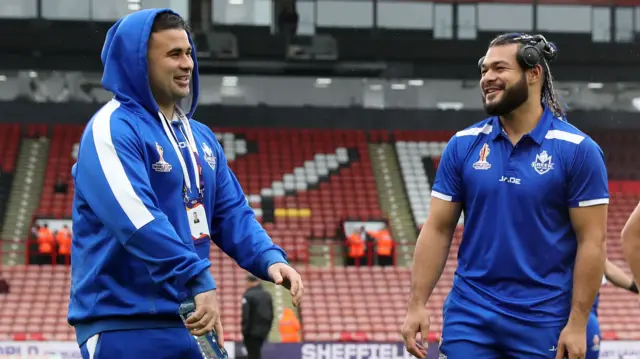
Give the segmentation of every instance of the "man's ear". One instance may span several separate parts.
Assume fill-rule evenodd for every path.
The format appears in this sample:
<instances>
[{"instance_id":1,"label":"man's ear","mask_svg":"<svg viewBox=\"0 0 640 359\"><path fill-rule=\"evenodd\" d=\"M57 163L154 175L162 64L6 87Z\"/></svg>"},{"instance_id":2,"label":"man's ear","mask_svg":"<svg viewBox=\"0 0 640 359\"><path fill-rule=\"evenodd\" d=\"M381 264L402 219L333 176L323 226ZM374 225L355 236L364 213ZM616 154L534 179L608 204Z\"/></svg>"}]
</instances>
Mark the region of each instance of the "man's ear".
<instances>
[{"instance_id":1,"label":"man's ear","mask_svg":"<svg viewBox=\"0 0 640 359\"><path fill-rule=\"evenodd\" d=\"M534 67L528 70L527 71L527 79L529 83L530 84L534 84L543 80L543 70L542 65L539 64Z\"/></svg>"}]
</instances>

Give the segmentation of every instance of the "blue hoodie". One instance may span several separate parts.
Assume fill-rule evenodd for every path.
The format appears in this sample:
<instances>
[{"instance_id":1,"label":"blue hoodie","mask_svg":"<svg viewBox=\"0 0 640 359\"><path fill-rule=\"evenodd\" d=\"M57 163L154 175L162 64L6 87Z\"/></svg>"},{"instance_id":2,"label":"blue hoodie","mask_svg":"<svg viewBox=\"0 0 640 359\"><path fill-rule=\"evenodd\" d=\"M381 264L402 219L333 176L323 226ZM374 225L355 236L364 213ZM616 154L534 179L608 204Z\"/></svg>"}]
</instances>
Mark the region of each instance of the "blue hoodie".
<instances>
[{"instance_id":1,"label":"blue hoodie","mask_svg":"<svg viewBox=\"0 0 640 359\"><path fill-rule=\"evenodd\" d=\"M77 163L73 167L75 190L73 206L73 225L71 285L68 321L75 328L79 345L102 331L172 327L183 326L177 312L179 304L188 297L217 288L209 269L209 239L193 240L182 191L184 178L178 157L160 122L159 108L153 97L149 86L146 55L152 25L157 14L170 9L153 9L135 12L117 21L108 32L101 56L104 67L102 85L116 96L93 116L81 138ZM196 108L198 96L198 69L194 49L193 56L194 65L188 118L201 160L205 188L203 201L212 241L244 269L265 280L270 280L267 269L272 264L286 261L284 251L275 245L256 219L236 178L229 168L221 146L209 128L191 119ZM192 187L197 186L192 175Z\"/></svg>"}]
</instances>

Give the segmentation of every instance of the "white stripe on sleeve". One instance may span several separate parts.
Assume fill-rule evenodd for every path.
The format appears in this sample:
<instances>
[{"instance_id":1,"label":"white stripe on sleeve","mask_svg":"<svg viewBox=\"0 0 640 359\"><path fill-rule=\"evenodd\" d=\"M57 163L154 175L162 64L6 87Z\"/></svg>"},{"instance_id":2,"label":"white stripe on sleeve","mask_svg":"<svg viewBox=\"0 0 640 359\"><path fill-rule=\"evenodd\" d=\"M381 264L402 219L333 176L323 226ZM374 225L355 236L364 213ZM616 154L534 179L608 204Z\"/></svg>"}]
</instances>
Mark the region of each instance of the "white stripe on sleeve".
<instances>
[{"instance_id":1,"label":"white stripe on sleeve","mask_svg":"<svg viewBox=\"0 0 640 359\"><path fill-rule=\"evenodd\" d=\"M439 192L432 190L431 195L433 197L443 200L451 202L453 198L450 196Z\"/></svg>"},{"instance_id":2,"label":"white stripe on sleeve","mask_svg":"<svg viewBox=\"0 0 640 359\"><path fill-rule=\"evenodd\" d=\"M580 207L585 207L598 205L605 204L609 204L609 199L607 198L601 198L603 199L599 199L587 200L579 202L578 205Z\"/></svg>"},{"instance_id":3,"label":"white stripe on sleeve","mask_svg":"<svg viewBox=\"0 0 640 359\"><path fill-rule=\"evenodd\" d=\"M101 169L117 202L130 220L137 230L154 220L153 216L135 192L131 183L120 160L112 140L111 131L111 115L120 105L118 101L112 100L97 113L92 125L94 143Z\"/></svg>"}]
</instances>

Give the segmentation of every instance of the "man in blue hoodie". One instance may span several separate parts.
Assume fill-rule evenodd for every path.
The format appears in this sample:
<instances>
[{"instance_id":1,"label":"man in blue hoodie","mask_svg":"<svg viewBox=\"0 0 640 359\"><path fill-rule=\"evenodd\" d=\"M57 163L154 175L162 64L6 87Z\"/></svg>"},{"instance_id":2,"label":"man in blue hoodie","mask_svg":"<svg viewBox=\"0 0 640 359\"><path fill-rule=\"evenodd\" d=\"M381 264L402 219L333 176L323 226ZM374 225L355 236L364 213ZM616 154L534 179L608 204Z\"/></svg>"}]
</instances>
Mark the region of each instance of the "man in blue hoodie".
<instances>
[{"instance_id":1,"label":"man in blue hoodie","mask_svg":"<svg viewBox=\"0 0 640 359\"><path fill-rule=\"evenodd\" d=\"M168 9L152 9L133 13L117 21L108 32L101 56L104 67L102 85L115 95L90 121L81 139L77 162L73 169L76 189L73 206L73 226L71 288L68 321L75 329L84 359L201 358L192 335L200 335L215 328L224 344L214 280L209 271L210 239L242 267L261 279L273 281L290 289L295 306L300 302L303 290L301 278L287 263L284 251L275 245L256 219L235 176L229 168L222 149L209 128L191 119L198 100L198 70L194 47L185 22L180 16ZM196 303L196 312L185 327L177 313L180 302L193 297Z\"/></svg>"}]
</instances>

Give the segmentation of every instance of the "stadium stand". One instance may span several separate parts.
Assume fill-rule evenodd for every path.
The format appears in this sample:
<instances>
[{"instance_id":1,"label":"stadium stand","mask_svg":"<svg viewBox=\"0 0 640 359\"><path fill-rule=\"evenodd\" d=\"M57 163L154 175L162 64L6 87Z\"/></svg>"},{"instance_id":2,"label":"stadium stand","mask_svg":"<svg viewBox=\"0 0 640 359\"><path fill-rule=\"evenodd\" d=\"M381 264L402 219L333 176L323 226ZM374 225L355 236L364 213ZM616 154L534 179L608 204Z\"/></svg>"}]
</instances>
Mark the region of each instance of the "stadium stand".
<instances>
[{"instance_id":1,"label":"stadium stand","mask_svg":"<svg viewBox=\"0 0 640 359\"><path fill-rule=\"evenodd\" d=\"M344 340L348 341L359 340L392 341L400 340L398 330L404 319L407 298L410 285L410 273L408 268L394 267L360 267L306 268L304 272L307 283L308 293L302 308L304 341ZM440 332L442 323L441 315L442 305L451 285L460 233L457 232L455 241L444 274L428 304L434 315L431 330L434 338Z\"/></svg>"},{"instance_id":2,"label":"stadium stand","mask_svg":"<svg viewBox=\"0 0 640 359\"><path fill-rule=\"evenodd\" d=\"M20 134L20 126L17 124L0 124L0 171L3 173L12 173L15 167L16 157L19 146Z\"/></svg>"},{"instance_id":3,"label":"stadium stand","mask_svg":"<svg viewBox=\"0 0 640 359\"><path fill-rule=\"evenodd\" d=\"M73 147L79 140L83 130L83 126L58 124L54 126L48 156L44 184L39 206L37 212L39 216L43 216L55 218L71 218L71 208L74 192L73 179L71 175L71 168L74 162L72 157L73 151ZM67 189L66 193L55 193L55 185L58 180L67 185Z\"/></svg>"},{"instance_id":4,"label":"stadium stand","mask_svg":"<svg viewBox=\"0 0 640 359\"><path fill-rule=\"evenodd\" d=\"M2 231L6 208L8 201L15 167L15 163L19 146L20 134L20 126L17 124L0 124L0 231Z\"/></svg>"},{"instance_id":5,"label":"stadium stand","mask_svg":"<svg viewBox=\"0 0 640 359\"><path fill-rule=\"evenodd\" d=\"M435 179L435 171L439 159L445 147L447 142L453 133L449 132L410 131L396 131L395 136L395 146L407 194L410 204L416 227L421 227L428 214L431 197L431 185Z\"/></svg>"},{"instance_id":6,"label":"stadium stand","mask_svg":"<svg viewBox=\"0 0 640 359\"><path fill-rule=\"evenodd\" d=\"M341 222L348 218L370 219L383 217L379 204L364 133L356 131L304 130L215 129L219 139L229 157L229 165L242 184L250 204L276 242L283 245L295 261L306 262L308 256L317 252L320 256L308 259L317 265L327 264L326 247L321 243L328 238L335 238Z\"/></svg>"},{"instance_id":7,"label":"stadium stand","mask_svg":"<svg viewBox=\"0 0 640 359\"><path fill-rule=\"evenodd\" d=\"M11 265L22 262L22 258L9 251L22 251L23 242L28 235L31 219L40 196L40 191L46 159L46 154L48 143L46 136L47 125L27 125L22 128L15 124L11 138L7 138L8 144L13 147L7 150L12 159L10 160L13 179L8 199L4 204L4 224L0 233L0 237L3 241L2 263ZM23 137L19 136L23 129Z\"/></svg>"},{"instance_id":8,"label":"stadium stand","mask_svg":"<svg viewBox=\"0 0 640 359\"><path fill-rule=\"evenodd\" d=\"M640 180L640 157L635 153L629 149L637 146L640 139L640 132L632 130L628 131L614 130L601 130L591 134L592 138L603 147L605 153L610 179L621 180Z\"/></svg>"},{"instance_id":9,"label":"stadium stand","mask_svg":"<svg viewBox=\"0 0 640 359\"><path fill-rule=\"evenodd\" d=\"M416 227L420 226L428 214L429 192L442 150L451 133L445 132L397 131L368 137L361 131L311 130L271 130L219 128L214 131L225 150L230 166L242 184L250 204L276 243L282 245L299 268L306 281L307 295L299 312L304 341L338 340L351 341L365 340L398 341L397 329L403 320L410 277L407 266L375 267L341 267L341 223L349 218L368 219L384 219L388 212L382 209L372 161L368 141L392 143ZM61 265L4 265L1 274L11 285L11 293L0 295L0 336L12 335L16 340L42 336L47 339L74 340L74 333L66 322L69 284L69 268ZM36 215L46 218L69 218L73 193L73 182L70 176L74 146L81 134L82 126L57 125L49 129L27 126L24 139L51 134L44 184ZM211 248L212 272L219 282L225 337L230 340L240 339L240 297L244 289L245 272L217 248ZM608 338L640 339L639 308L633 294L609 286L603 288L600 309L602 330ZM638 135L612 132L593 135L605 150L612 180L637 179L637 160L624 149ZM640 196L626 191L624 185L613 189L609 222L608 253L611 260L625 268L618 237L621 228ZM462 229L458 226L444 274L428 304L434 314L431 330L432 339L437 339L442 325L441 310L452 281ZM275 296L276 314L291 304L285 292L269 285L267 289ZM14 140L4 153L1 164L4 172L10 173L13 166L9 158L16 158L18 142ZM68 186L66 195L54 193L55 178L61 178ZM278 336L272 329L271 340L277 340ZM10 131L19 131L19 127L13 126Z\"/></svg>"}]
</instances>

